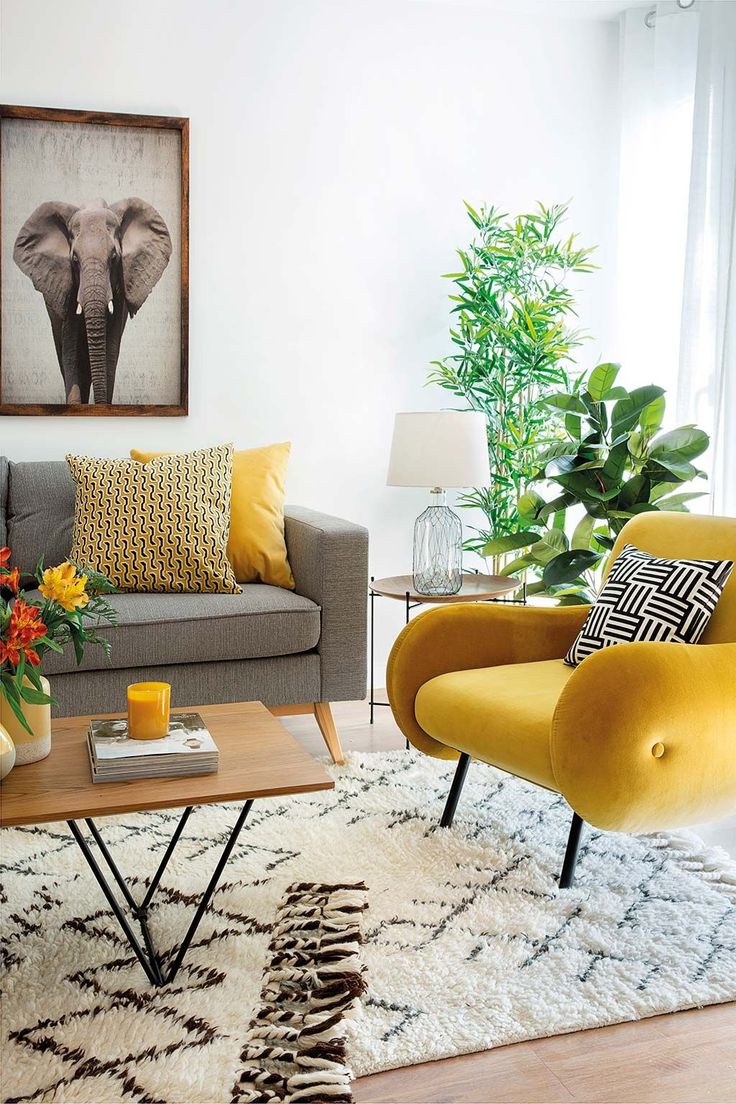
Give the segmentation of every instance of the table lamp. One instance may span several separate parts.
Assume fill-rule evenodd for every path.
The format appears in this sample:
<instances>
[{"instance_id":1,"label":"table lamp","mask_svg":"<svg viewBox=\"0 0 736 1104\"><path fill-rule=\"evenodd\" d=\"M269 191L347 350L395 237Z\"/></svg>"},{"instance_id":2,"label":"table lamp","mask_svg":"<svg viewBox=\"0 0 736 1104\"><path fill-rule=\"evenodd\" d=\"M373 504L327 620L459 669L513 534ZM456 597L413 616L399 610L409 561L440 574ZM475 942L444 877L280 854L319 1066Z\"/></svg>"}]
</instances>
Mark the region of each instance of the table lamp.
<instances>
[{"instance_id":1,"label":"table lamp","mask_svg":"<svg viewBox=\"0 0 736 1104\"><path fill-rule=\"evenodd\" d=\"M426 487L431 489L431 504L417 519L414 527L413 582L417 593L443 595L458 593L462 582L462 525L460 519L446 504L446 488L486 487L490 482L486 419L482 412L466 411L400 413L396 414L387 481L388 486Z\"/></svg>"}]
</instances>

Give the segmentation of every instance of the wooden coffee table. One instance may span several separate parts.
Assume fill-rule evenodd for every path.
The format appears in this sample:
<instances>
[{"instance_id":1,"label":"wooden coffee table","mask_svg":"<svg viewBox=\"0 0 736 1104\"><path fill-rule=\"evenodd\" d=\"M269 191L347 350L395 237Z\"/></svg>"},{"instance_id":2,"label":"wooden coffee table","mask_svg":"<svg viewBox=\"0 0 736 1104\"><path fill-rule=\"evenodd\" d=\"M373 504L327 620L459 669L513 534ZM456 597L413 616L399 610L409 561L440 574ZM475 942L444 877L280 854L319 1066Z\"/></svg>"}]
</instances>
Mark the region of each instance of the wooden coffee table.
<instances>
[{"instance_id":1,"label":"wooden coffee table","mask_svg":"<svg viewBox=\"0 0 736 1104\"><path fill-rule=\"evenodd\" d=\"M0 787L0 826L25 826L66 819L73 836L98 883L129 944L153 986L172 983L206 911L255 798L311 792L334 788L334 782L322 765L312 758L260 702L250 702L209 706L194 706L172 712L199 711L219 748L219 771L208 775L102 783L92 783L87 746L88 717L63 718L52 723L52 753L42 761L14 769ZM161 878L195 806L219 802L244 802L187 931L175 952L163 956L155 949L148 924L148 911ZM183 807L183 813L141 902L136 901L94 822L95 817ZM94 842L142 935L142 944L89 844ZM83 832L80 822L86 823L91 840Z\"/></svg>"}]
</instances>

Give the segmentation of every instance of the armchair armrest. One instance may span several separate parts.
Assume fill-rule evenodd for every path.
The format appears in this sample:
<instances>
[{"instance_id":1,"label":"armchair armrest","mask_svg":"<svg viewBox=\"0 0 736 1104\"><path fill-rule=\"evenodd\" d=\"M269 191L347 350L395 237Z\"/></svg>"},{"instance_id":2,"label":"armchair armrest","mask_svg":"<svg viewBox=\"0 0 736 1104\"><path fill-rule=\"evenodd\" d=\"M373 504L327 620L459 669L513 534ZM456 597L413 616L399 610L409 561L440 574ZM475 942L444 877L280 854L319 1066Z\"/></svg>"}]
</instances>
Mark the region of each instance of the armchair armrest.
<instances>
[{"instance_id":1,"label":"armchair armrest","mask_svg":"<svg viewBox=\"0 0 736 1104\"><path fill-rule=\"evenodd\" d=\"M423 684L441 674L456 671L563 657L588 613L589 606L551 607L479 603L450 606L431 610L416 616L399 635L390 654L387 671L387 690L394 716L403 733L419 750L439 758L457 758L457 753L431 738L416 722L414 710L416 695Z\"/></svg>"},{"instance_id":2,"label":"armchair armrest","mask_svg":"<svg viewBox=\"0 0 736 1104\"><path fill-rule=\"evenodd\" d=\"M594 826L607 830L646 832L718 818L736 809L736 643L704 645L641 642L617 645L589 656L572 675L562 693L554 715L551 742L552 764L558 787L576 812Z\"/></svg>"},{"instance_id":3,"label":"armchair armrest","mask_svg":"<svg viewBox=\"0 0 736 1104\"><path fill-rule=\"evenodd\" d=\"M321 634L317 649L321 659L321 700L326 702L361 699L366 695L367 605L368 571L368 532L362 526L306 508L288 505L285 510L285 535L289 561L295 581L297 593L313 601L321 607Z\"/></svg>"}]
</instances>

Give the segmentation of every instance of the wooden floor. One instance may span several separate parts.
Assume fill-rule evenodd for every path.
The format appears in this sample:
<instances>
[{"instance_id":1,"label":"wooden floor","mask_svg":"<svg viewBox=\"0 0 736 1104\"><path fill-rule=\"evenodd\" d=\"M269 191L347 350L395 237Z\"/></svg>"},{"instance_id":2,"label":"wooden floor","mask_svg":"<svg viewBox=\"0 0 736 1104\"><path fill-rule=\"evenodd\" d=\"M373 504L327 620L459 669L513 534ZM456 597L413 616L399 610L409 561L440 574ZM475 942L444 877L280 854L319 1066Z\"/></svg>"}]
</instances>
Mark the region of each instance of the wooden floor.
<instances>
[{"instance_id":1,"label":"wooden floor","mask_svg":"<svg viewBox=\"0 0 736 1104\"><path fill-rule=\"evenodd\" d=\"M394 1070L359 1079L353 1088L357 1104L452 1104L458 1102L493 1104L570 1101L587 1102L636 1102L736 1104L736 1003L732 1003L497 1048L492 1050ZM370 727L366 703L335 704L334 713L344 750L385 750L404 746L387 708L376 709L376 723ZM322 753L325 747L312 717L285 718L286 725L313 753Z\"/></svg>"}]
</instances>

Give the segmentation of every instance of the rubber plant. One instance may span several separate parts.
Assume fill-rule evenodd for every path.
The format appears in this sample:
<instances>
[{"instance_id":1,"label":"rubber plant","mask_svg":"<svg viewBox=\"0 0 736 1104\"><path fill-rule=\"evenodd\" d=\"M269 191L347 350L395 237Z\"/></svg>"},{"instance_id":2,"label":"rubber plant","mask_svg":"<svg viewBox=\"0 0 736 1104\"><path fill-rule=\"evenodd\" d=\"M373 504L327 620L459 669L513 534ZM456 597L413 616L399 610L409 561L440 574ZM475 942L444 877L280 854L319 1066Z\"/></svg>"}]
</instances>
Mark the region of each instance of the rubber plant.
<instances>
[{"instance_id":1,"label":"rubber plant","mask_svg":"<svg viewBox=\"0 0 736 1104\"><path fill-rule=\"evenodd\" d=\"M493 483L489 488L477 488L459 498L459 504L480 509L486 521L465 546L479 552L491 538L506 536L503 551L516 547L514 534L529 527L533 519L518 510L518 500L536 470L538 453L559 436L562 420L561 412L542 403L546 393L570 386L569 369L583 334L568 324L575 316L574 298L564 284L571 273L586 273L596 267L590 263L591 249L577 247L574 234L561 238L560 225L567 214L567 205L537 206L536 210L511 218L489 205L476 210L466 203L466 210L477 234L469 247L458 251L462 270L444 274L453 283L451 339L455 349L448 357L434 362L428 379L450 392L468 408L485 412L488 424L488 442Z\"/></svg>"},{"instance_id":2,"label":"rubber plant","mask_svg":"<svg viewBox=\"0 0 736 1104\"><path fill-rule=\"evenodd\" d=\"M537 468L516 506L525 525L511 535L517 548L526 550L503 568L503 573L516 575L531 570L542 577L527 585L527 593L553 595L562 605L594 601L600 574L618 533L630 518L647 511L688 511L687 503L706 492L679 489L685 484L706 475L692 463L709 447L709 435L692 424L660 432L665 410L665 391L654 384L628 390L616 383L620 365L605 362L566 390L541 398L542 406L563 416L564 439L554 442L536 457ZM482 553L491 557L508 548L503 539L488 541ZM555 491L546 499L536 487L543 485Z\"/></svg>"}]
</instances>

